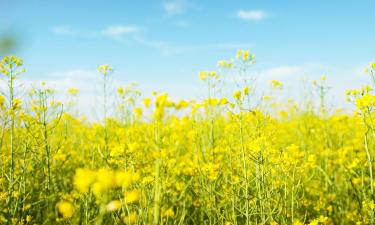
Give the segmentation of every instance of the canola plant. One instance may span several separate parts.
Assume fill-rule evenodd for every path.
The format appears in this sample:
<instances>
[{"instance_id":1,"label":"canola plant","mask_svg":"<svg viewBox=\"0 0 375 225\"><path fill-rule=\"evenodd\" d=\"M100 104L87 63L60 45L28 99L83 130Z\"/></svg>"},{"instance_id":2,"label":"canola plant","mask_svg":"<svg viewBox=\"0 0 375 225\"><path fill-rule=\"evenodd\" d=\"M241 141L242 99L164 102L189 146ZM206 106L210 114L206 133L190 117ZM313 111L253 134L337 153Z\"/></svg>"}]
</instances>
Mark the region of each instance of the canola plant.
<instances>
[{"instance_id":1,"label":"canola plant","mask_svg":"<svg viewBox=\"0 0 375 225\"><path fill-rule=\"evenodd\" d=\"M204 100L175 100L166 93L155 92L148 98L132 86L118 89L116 96L112 96L109 81L114 71L110 65L98 66L98 77L102 82L102 101L98 109L102 117L100 121L89 120L79 114L79 107L73 103L80 92L76 88L69 89L69 102L58 102L55 91L43 84L24 93L18 85L26 74L22 59L15 56L4 57L0 64L2 88L0 98L0 224L152 224L239 225L262 224L278 225L287 224L299 225L306 224L374 224L375 197L374 190L375 125L374 120L375 94L373 90L375 83L375 63L370 64L365 72L369 74L369 85L362 88L347 91L347 100L354 106L352 111L329 110L324 103L328 90L325 76L311 84L319 100L317 104L312 101L299 104L291 100L280 104L273 95L255 95L255 84L244 78L254 62L254 54L241 49L233 60L219 60L218 71L205 71L198 73L208 93ZM236 90L223 90L223 73L234 74L245 79L236 79ZM282 92L283 84L275 79L271 84L272 94L277 95ZM116 107L111 104L114 98L118 103Z\"/></svg>"}]
</instances>

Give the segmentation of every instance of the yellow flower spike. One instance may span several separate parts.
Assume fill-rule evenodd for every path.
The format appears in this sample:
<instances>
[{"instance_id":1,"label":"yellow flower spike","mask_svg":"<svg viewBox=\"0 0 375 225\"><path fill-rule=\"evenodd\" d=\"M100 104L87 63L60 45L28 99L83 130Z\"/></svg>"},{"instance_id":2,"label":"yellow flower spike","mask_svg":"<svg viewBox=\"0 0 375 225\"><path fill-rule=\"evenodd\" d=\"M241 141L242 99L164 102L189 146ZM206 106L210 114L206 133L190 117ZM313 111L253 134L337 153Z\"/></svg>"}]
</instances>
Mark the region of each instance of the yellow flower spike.
<instances>
[{"instance_id":1,"label":"yellow flower spike","mask_svg":"<svg viewBox=\"0 0 375 225\"><path fill-rule=\"evenodd\" d=\"M72 217L73 217L74 212L74 208L73 204L67 201L59 201L56 206L58 210L58 211L62 216L64 219L68 219Z\"/></svg>"},{"instance_id":2,"label":"yellow flower spike","mask_svg":"<svg viewBox=\"0 0 375 225\"><path fill-rule=\"evenodd\" d=\"M323 74L320 78L321 81L326 81L326 76L324 75Z\"/></svg>"},{"instance_id":3,"label":"yellow flower spike","mask_svg":"<svg viewBox=\"0 0 375 225\"><path fill-rule=\"evenodd\" d=\"M18 74L26 72L25 71L25 69L21 68L20 68L23 64L23 60L20 58L16 56L5 56L0 62L0 73L1 73L7 76L12 75L11 79L14 79Z\"/></svg>"},{"instance_id":4,"label":"yellow flower spike","mask_svg":"<svg viewBox=\"0 0 375 225\"><path fill-rule=\"evenodd\" d=\"M370 63L370 66L372 70L375 70L375 62L371 62L373 63Z\"/></svg>"}]
</instances>

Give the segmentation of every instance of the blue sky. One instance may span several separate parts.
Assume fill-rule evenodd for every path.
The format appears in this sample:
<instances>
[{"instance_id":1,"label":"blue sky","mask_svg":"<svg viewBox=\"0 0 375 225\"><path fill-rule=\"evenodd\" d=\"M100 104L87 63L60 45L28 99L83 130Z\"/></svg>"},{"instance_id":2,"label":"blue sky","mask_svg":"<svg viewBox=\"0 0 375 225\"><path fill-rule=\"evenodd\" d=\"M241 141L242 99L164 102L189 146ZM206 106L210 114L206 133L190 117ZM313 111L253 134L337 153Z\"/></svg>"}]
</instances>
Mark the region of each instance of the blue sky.
<instances>
[{"instance_id":1,"label":"blue sky","mask_svg":"<svg viewBox=\"0 0 375 225\"><path fill-rule=\"evenodd\" d=\"M287 82L294 83L303 76L314 78L326 73L334 92L339 93L350 86L362 84L367 79L360 74L364 66L375 59L374 25L375 17L375 1L367 0L350 1L336 0L297 1L265 0L176 0L105 1L69 0L60 1L42 0L0 0L0 32L13 32L19 35L22 44L15 53L24 57L28 80L46 80L61 89L76 85L89 93L95 80L95 70L98 65L108 63L115 68L115 84L125 84L131 81L138 82L143 90L160 89L181 97L194 97L202 90L197 77L198 70L214 70L217 60L233 57L237 49L247 49L256 54L256 65L251 70L266 80L277 79Z\"/></svg>"}]
</instances>

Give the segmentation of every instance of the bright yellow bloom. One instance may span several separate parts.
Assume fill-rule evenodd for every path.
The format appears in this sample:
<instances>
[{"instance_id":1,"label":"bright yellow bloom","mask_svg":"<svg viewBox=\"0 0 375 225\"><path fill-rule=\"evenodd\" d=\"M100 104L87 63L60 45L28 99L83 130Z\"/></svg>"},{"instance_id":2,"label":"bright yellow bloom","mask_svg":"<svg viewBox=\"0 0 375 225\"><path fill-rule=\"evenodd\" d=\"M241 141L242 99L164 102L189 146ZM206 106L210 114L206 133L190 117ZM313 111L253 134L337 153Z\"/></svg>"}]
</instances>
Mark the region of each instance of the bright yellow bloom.
<instances>
[{"instance_id":1,"label":"bright yellow bloom","mask_svg":"<svg viewBox=\"0 0 375 225\"><path fill-rule=\"evenodd\" d=\"M242 95L241 91L234 91L233 96L235 99L239 101L240 100Z\"/></svg>"},{"instance_id":2,"label":"bright yellow bloom","mask_svg":"<svg viewBox=\"0 0 375 225\"><path fill-rule=\"evenodd\" d=\"M142 115L142 108L137 107L133 109L133 112L136 117L141 117Z\"/></svg>"},{"instance_id":3,"label":"bright yellow bloom","mask_svg":"<svg viewBox=\"0 0 375 225\"><path fill-rule=\"evenodd\" d=\"M144 106L147 108L149 108L151 103L151 99L149 98L144 98L143 101Z\"/></svg>"},{"instance_id":4,"label":"bright yellow bloom","mask_svg":"<svg viewBox=\"0 0 375 225\"><path fill-rule=\"evenodd\" d=\"M16 56L5 56L0 62L0 73L1 73L7 76L11 76L11 79L14 79L14 77L21 73L25 72L25 69L21 68L20 68L23 64L23 60L20 58Z\"/></svg>"},{"instance_id":5,"label":"bright yellow bloom","mask_svg":"<svg viewBox=\"0 0 375 225\"><path fill-rule=\"evenodd\" d=\"M248 95L250 90L251 89L247 86L246 85L243 89L243 91L244 95Z\"/></svg>"},{"instance_id":6,"label":"bright yellow bloom","mask_svg":"<svg viewBox=\"0 0 375 225\"><path fill-rule=\"evenodd\" d=\"M140 197L140 191L138 190L132 190L134 191L126 192L125 195L125 204L130 204L134 203L138 201Z\"/></svg>"},{"instance_id":7,"label":"bright yellow bloom","mask_svg":"<svg viewBox=\"0 0 375 225\"><path fill-rule=\"evenodd\" d=\"M134 213L132 213L127 216L123 217L123 222L126 224L135 224L137 221L137 215Z\"/></svg>"},{"instance_id":8,"label":"bright yellow bloom","mask_svg":"<svg viewBox=\"0 0 375 225\"><path fill-rule=\"evenodd\" d=\"M68 88L68 93L72 95L77 95L79 91L78 89L74 88L70 88L69 90Z\"/></svg>"},{"instance_id":9,"label":"bright yellow bloom","mask_svg":"<svg viewBox=\"0 0 375 225\"><path fill-rule=\"evenodd\" d=\"M112 72L113 72L113 68L109 65L107 64L103 64L105 65L100 65L97 70L98 70L98 72L105 76Z\"/></svg>"},{"instance_id":10,"label":"bright yellow bloom","mask_svg":"<svg viewBox=\"0 0 375 225\"><path fill-rule=\"evenodd\" d=\"M174 218L175 216L175 214L173 208L169 208L164 212L164 216L170 218Z\"/></svg>"},{"instance_id":11,"label":"bright yellow bloom","mask_svg":"<svg viewBox=\"0 0 375 225\"><path fill-rule=\"evenodd\" d=\"M226 69L231 69L233 67L233 63L229 61L223 60L219 60L217 64L218 67Z\"/></svg>"},{"instance_id":12,"label":"bright yellow bloom","mask_svg":"<svg viewBox=\"0 0 375 225\"><path fill-rule=\"evenodd\" d=\"M282 83L276 80L272 80L271 83L272 87L275 88L281 88L282 87Z\"/></svg>"},{"instance_id":13,"label":"bright yellow bloom","mask_svg":"<svg viewBox=\"0 0 375 225\"><path fill-rule=\"evenodd\" d=\"M84 193L88 192L89 189L91 184L93 183L95 179L95 175L94 172L88 169L81 169L81 168L76 170L76 174L75 174L73 182L75 187L79 192Z\"/></svg>"},{"instance_id":14,"label":"bright yellow bloom","mask_svg":"<svg viewBox=\"0 0 375 225\"><path fill-rule=\"evenodd\" d=\"M71 218L73 216L74 212L74 205L67 201L61 201L57 203L57 208L59 212L65 220L66 219Z\"/></svg>"},{"instance_id":15,"label":"bright yellow bloom","mask_svg":"<svg viewBox=\"0 0 375 225\"><path fill-rule=\"evenodd\" d=\"M121 209L122 203L121 205L121 201L117 200L112 200L114 201L109 202L106 207L107 211L110 212L116 211L120 209Z\"/></svg>"}]
</instances>

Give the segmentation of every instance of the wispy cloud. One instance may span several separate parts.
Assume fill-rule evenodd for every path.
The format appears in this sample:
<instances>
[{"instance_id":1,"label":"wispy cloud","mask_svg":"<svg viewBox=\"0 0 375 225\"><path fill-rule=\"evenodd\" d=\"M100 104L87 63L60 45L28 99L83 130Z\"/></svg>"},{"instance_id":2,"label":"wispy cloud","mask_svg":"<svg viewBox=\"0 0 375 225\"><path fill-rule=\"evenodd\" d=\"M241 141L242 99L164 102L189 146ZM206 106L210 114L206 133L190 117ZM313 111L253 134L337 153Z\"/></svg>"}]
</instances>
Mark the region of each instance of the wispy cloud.
<instances>
[{"instance_id":1,"label":"wispy cloud","mask_svg":"<svg viewBox=\"0 0 375 225\"><path fill-rule=\"evenodd\" d=\"M184 12L193 5L189 1L185 0L164 0L162 4L164 11L170 15L179 14L180 14Z\"/></svg>"},{"instance_id":2,"label":"wispy cloud","mask_svg":"<svg viewBox=\"0 0 375 225\"><path fill-rule=\"evenodd\" d=\"M63 36L80 37L93 38L103 36L113 38L119 38L127 34L133 34L138 33L141 29L140 27L133 25L110 25L104 28L105 29L92 31L74 29L68 26L56 26L52 28L52 32L56 35Z\"/></svg>"},{"instance_id":3,"label":"wispy cloud","mask_svg":"<svg viewBox=\"0 0 375 225\"><path fill-rule=\"evenodd\" d=\"M176 55L184 53L188 53L205 51L210 50L232 50L245 49L250 48L255 46L250 43L214 43L195 45L182 44L178 44L161 41L151 40L139 37L135 37L135 41L142 45L158 50L163 55L169 56L172 55Z\"/></svg>"},{"instance_id":4,"label":"wispy cloud","mask_svg":"<svg viewBox=\"0 0 375 225\"><path fill-rule=\"evenodd\" d=\"M140 29L138 26L132 25L113 25L109 26L103 30L102 29L101 35L102 33L105 37L106 36L114 38L117 38L123 35L128 34L132 34L136 33L140 31Z\"/></svg>"},{"instance_id":5,"label":"wispy cloud","mask_svg":"<svg viewBox=\"0 0 375 225\"><path fill-rule=\"evenodd\" d=\"M266 13L262 10L238 10L237 12L237 16L242 19L248 21L258 21L262 20L266 17Z\"/></svg>"},{"instance_id":6,"label":"wispy cloud","mask_svg":"<svg viewBox=\"0 0 375 225\"><path fill-rule=\"evenodd\" d=\"M305 71L305 67L303 66L281 66L279 67L275 67L264 71L263 74L264 76L276 78L278 77L282 77L301 74L302 73Z\"/></svg>"},{"instance_id":7,"label":"wispy cloud","mask_svg":"<svg viewBox=\"0 0 375 225\"><path fill-rule=\"evenodd\" d=\"M255 46L250 43L222 43L220 42L216 43L198 44L174 43L168 42L161 40L156 40L150 39L144 36L142 31L145 30L141 27L136 25L110 25L100 30L100 29L93 31L85 31L79 30L64 26L60 27L53 27L52 32L56 35L63 36L67 36L77 38L94 38L103 37L111 39L123 44L135 43L141 46L149 47L158 51L163 55L178 55L178 54L204 51L209 50L230 50L245 49L250 48ZM186 26L190 25L186 22L184 22L179 26Z\"/></svg>"}]
</instances>

